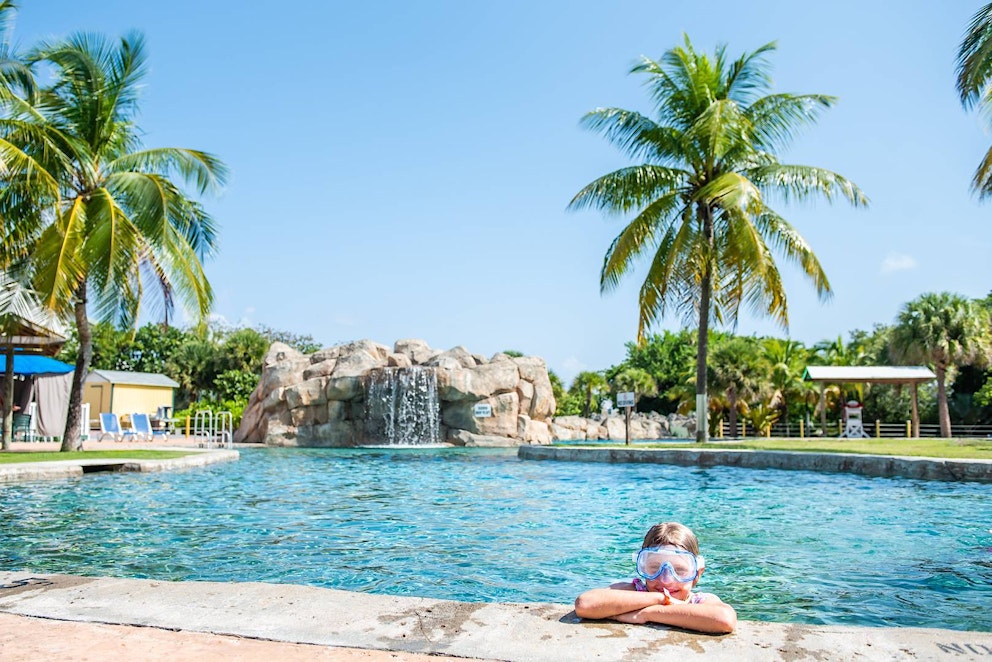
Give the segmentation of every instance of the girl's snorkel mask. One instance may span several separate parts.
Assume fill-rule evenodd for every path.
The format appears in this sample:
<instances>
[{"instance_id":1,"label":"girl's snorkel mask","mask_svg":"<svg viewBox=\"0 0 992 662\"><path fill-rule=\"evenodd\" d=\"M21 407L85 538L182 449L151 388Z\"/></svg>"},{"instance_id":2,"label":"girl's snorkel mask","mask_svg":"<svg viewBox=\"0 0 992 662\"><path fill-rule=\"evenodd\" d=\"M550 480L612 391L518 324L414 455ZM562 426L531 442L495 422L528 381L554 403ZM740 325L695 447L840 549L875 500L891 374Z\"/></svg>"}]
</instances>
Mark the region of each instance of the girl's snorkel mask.
<instances>
[{"instance_id":1,"label":"girl's snorkel mask","mask_svg":"<svg viewBox=\"0 0 992 662\"><path fill-rule=\"evenodd\" d=\"M694 581L705 566L704 558L687 551L671 547L653 547L641 549L633 555L638 575L647 580L659 579L674 579L681 583Z\"/></svg>"}]
</instances>

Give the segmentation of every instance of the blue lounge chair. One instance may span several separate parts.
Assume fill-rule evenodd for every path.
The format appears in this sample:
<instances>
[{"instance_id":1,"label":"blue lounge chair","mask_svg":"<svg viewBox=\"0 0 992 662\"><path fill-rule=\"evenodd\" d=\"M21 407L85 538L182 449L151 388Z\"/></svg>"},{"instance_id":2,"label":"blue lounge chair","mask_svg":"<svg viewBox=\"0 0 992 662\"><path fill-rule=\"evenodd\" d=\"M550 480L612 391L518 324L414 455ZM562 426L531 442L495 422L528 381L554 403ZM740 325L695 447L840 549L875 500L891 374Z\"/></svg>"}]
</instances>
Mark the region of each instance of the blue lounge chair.
<instances>
[{"instance_id":1,"label":"blue lounge chair","mask_svg":"<svg viewBox=\"0 0 992 662\"><path fill-rule=\"evenodd\" d=\"M153 433L150 421L150 416L146 413L133 413L130 418L131 424L136 440L146 440L151 441L153 438Z\"/></svg>"},{"instance_id":2,"label":"blue lounge chair","mask_svg":"<svg viewBox=\"0 0 992 662\"><path fill-rule=\"evenodd\" d=\"M100 425L100 430L101 434L99 440L103 440L106 436L110 436L115 441L120 441L124 438L125 434L121 427L119 419L116 413L99 413Z\"/></svg>"}]
</instances>

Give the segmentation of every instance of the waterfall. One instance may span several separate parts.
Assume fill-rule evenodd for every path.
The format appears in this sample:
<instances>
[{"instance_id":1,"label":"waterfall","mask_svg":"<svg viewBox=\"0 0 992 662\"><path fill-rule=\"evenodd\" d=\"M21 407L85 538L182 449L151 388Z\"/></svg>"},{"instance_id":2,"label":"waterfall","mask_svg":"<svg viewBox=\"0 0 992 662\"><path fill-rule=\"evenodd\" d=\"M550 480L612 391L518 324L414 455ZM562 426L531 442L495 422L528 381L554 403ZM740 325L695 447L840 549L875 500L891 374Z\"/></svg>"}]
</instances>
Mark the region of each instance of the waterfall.
<instances>
[{"instance_id":1,"label":"waterfall","mask_svg":"<svg viewBox=\"0 0 992 662\"><path fill-rule=\"evenodd\" d=\"M422 367L374 369L368 373L365 406L365 438L362 442L367 445L440 445L440 414L436 374L433 368Z\"/></svg>"}]
</instances>

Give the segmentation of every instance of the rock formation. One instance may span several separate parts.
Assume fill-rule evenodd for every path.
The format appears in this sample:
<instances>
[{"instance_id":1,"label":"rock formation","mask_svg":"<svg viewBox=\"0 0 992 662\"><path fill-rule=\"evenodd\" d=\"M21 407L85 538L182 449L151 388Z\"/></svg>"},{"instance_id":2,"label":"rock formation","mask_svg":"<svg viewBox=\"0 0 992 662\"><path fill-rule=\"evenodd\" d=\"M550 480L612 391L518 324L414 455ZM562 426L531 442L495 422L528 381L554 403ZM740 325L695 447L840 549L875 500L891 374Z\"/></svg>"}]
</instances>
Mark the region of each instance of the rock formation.
<instances>
[{"instance_id":1,"label":"rock formation","mask_svg":"<svg viewBox=\"0 0 992 662\"><path fill-rule=\"evenodd\" d=\"M611 415L589 419L578 416L562 416L554 418L551 423L551 429L554 440L587 440L592 441L599 440L622 441L626 440L625 417L620 412ZM652 412L647 414L632 414L630 423L632 440L648 440L692 437L695 433L695 416L684 416L676 414L665 416Z\"/></svg>"},{"instance_id":2,"label":"rock formation","mask_svg":"<svg viewBox=\"0 0 992 662\"><path fill-rule=\"evenodd\" d=\"M273 343L264 359L261 380L252 394L234 438L235 442L263 442L269 445L347 447L364 443L367 389L371 370L430 368L435 372L440 420L440 440L458 446L511 446L552 443L550 421L556 407L546 365L539 357L511 357L500 352L487 359L460 346L446 351L433 350L423 340L398 340L392 349L367 339L339 345L305 355L282 343Z\"/></svg>"}]
</instances>

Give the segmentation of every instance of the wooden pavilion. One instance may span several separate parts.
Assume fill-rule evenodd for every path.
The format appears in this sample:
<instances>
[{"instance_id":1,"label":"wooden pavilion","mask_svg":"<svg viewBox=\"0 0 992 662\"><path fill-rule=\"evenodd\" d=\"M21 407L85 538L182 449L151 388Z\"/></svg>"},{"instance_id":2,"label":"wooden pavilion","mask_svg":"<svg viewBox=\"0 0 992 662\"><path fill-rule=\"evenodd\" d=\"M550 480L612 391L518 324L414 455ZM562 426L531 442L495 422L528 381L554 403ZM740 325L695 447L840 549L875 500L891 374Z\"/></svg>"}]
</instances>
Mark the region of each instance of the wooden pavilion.
<instances>
[{"instance_id":1,"label":"wooden pavilion","mask_svg":"<svg viewBox=\"0 0 992 662\"><path fill-rule=\"evenodd\" d=\"M928 368L921 366L807 366L802 380L820 383L820 393L821 427L826 432L826 405L825 390L828 383L838 384L853 383L881 383L911 386L912 418L912 437L919 437L918 387L920 383L936 379L936 375Z\"/></svg>"}]
</instances>

